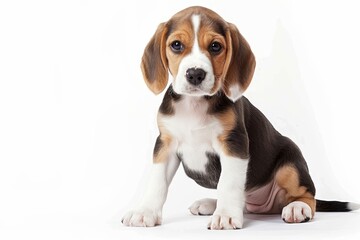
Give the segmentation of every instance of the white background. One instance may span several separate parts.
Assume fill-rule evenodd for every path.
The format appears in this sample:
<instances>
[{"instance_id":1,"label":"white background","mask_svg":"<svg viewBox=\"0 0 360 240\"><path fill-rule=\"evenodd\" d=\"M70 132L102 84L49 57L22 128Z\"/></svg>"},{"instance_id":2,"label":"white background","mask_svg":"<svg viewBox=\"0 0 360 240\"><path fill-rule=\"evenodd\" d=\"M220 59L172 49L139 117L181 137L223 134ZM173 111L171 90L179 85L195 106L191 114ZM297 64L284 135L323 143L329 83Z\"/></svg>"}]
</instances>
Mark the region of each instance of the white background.
<instances>
[{"instance_id":1,"label":"white background","mask_svg":"<svg viewBox=\"0 0 360 240\"><path fill-rule=\"evenodd\" d=\"M359 95L360 18L357 1L159 1L71 1L0 1L0 239L129 239L200 238L215 239L222 237L238 239L242 237L251 238L320 238L349 239L359 237L360 213L322 213L309 224L291 225L282 223L279 216L246 215L245 229L233 232L212 232L205 229L208 217L191 217L186 208L195 200L215 195L214 191L201 188L185 176L181 166L174 180L164 210L164 225L153 229L136 229L123 227L120 222L122 216L136 198L145 182L147 170L150 165L153 146L157 134L156 113L162 96L154 96L144 84L139 66L143 50L159 23L167 20L179 10L192 5L204 5L216 11L228 21L236 24L250 44L257 59L257 66L253 81L245 95L268 117L280 132L292 138L300 147L307 160L317 191L317 198L360 202L358 138L360 134Z\"/></svg>"}]
</instances>

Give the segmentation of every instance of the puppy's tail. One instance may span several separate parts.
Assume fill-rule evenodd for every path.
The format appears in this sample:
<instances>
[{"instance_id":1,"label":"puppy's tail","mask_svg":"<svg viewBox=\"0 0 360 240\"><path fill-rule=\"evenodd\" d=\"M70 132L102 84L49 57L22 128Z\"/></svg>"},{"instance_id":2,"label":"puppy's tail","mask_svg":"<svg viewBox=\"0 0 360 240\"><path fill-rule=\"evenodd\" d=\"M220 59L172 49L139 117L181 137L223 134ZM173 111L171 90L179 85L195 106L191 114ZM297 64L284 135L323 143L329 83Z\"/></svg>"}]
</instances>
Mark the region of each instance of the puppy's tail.
<instances>
[{"instance_id":1,"label":"puppy's tail","mask_svg":"<svg viewBox=\"0 0 360 240\"><path fill-rule=\"evenodd\" d=\"M319 212L346 212L353 211L359 209L360 209L360 204L349 202L334 201L330 201L320 200L316 199L316 211Z\"/></svg>"}]
</instances>

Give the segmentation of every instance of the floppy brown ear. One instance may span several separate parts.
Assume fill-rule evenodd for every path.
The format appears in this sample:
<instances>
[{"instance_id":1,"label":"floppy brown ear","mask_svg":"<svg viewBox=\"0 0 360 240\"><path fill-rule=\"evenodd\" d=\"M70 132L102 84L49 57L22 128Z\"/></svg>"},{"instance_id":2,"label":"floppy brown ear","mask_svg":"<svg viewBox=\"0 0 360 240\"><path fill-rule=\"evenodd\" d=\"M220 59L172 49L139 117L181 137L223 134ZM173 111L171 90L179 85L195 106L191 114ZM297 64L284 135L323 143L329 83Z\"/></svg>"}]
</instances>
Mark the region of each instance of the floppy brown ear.
<instances>
[{"instance_id":1,"label":"floppy brown ear","mask_svg":"<svg viewBox=\"0 0 360 240\"><path fill-rule=\"evenodd\" d=\"M223 89L228 98L235 102L237 100L241 97L243 92L247 89L252 79L254 72L256 63L255 58L248 43L240 33L234 24L228 23L229 27L226 34L226 38L228 49L224 70L226 73L223 84Z\"/></svg>"},{"instance_id":2,"label":"floppy brown ear","mask_svg":"<svg viewBox=\"0 0 360 240\"><path fill-rule=\"evenodd\" d=\"M154 35L151 39L147 45L144 51L141 64L141 68L144 79L146 83L150 90L156 94L162 92L167 85L168 79L168 65L166 57L166 45L165 47L166 39L165 40L166 32L166 28L165 23L161 23L158 27Z\"/></svg>"}]
</instances>

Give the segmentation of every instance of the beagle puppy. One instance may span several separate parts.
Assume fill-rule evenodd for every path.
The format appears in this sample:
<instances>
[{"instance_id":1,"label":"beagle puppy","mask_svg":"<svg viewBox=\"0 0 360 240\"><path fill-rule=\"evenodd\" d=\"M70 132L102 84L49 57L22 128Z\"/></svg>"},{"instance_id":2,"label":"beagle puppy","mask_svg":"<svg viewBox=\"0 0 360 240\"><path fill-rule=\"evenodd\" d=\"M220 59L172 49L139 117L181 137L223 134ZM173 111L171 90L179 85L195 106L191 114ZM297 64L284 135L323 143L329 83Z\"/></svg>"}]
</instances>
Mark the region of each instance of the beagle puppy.
<instances>
[{"instance_id":1,"label":"beagle puppy","mask_svg":"<svg viewBox=\"0 0 360 240\"><path fill-rule=\"evenodd\" d=\"M203 7L190 7L177 13L168 21L159 25L154 35L146 47L142 58L141 67L144 79L150 90L159 95L167 86L169 73L172 77L172 83L167 89L159 109L157 121L160 134L156 141L153 154L153 165L147 189L138 207L125 215L122 221L125 226L153 226L161 224L163 205L166 199L168 187L181 162L187 175L200 185L207 188L217 189L217 199L203 199L195 202L190 208L190 212L195 215L212 215L208 229L238 229L243 227L243 213L280 213L283 220L287 223L300 223L310 221L314 216L315 211L349 211L359 208L357 204L344 202L315 200L315 185L310 176L306 162L300 150L294 142L277 131L268 120L243 94L251 82L255 67L255 58L248 43L233 24L227 22L214 12Z\"/></svg>"}]
</instances>

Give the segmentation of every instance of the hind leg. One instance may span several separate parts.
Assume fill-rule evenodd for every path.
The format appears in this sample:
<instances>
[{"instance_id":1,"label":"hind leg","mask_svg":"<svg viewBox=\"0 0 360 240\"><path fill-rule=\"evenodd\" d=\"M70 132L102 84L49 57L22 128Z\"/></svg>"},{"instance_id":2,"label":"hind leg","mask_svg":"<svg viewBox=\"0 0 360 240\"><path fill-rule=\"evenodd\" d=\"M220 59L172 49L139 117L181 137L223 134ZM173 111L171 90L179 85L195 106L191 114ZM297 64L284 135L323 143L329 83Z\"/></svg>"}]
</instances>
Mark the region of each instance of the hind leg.
<instances>
[{"instance_id":1,"label":"hind leg","mask_svg":"<svg viewBox=\"0 0 360 240\"><path fill-rule=\"evenodd\" d=\"M202 199L195 202L189 207L190 212L194 215L212 215L214 212L216 208L216 204L217 200L216 199L204 198L206 199Z\"/></svg>"},{"instance_id":2,"label":"hind leg","mask_svg":"<svg viewBox=\"0 0 360 240\"><path fill-rule=\"evenodd\" d=\"M282 218L285 222L290 223L297 223L306 222L310 220L314 217L316 202L314 197L315 193L315 189L313 185L312 181L307 171L303 169L291 164L289 164L280 168L275 175L275 179L277 183L280 187L286 191L284 202L284 206L282 212Z\"/></svg>"},{"instance_id":3,"label":"hind leg","mask_svg":"<svg viewBox=\"0 0 360 240\"><path fill-rule=\"evenodd\" d=\"M288 223L300 223L309 221L313 216L311 208L308 204L302 201L293 201L283 208L282 213L282 220Z\"/></svg>"}]
</instances>

